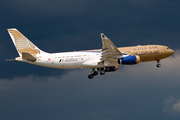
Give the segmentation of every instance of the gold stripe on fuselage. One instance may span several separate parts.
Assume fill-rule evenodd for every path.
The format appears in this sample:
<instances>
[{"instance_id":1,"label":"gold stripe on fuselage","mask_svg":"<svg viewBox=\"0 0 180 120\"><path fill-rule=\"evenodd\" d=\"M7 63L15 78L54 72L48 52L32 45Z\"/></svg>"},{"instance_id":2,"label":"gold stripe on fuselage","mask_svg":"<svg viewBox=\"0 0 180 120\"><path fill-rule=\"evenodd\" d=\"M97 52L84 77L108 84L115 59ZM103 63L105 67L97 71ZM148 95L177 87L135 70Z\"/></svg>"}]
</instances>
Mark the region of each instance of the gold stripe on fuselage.
<instances>
[{"instance_id":1,"label":"gold stripe on fuselage","mask_svg":"<svg viewBox=\"0 0 180 120\"><path fill-rule=\"evenodd\" d=\"M143 45L145 46L140 46L124 47L119 47L118 50L123 53L125 53L131 55L136 55L140 56L140 61L143 62L158 60L164 59L165 58L171 56L174 52L173 50L168 48L167 46L157 45ZM87 50L90 51L101 51L101 49L96 49L94 50Z\"/></svg>"}]
</instances>

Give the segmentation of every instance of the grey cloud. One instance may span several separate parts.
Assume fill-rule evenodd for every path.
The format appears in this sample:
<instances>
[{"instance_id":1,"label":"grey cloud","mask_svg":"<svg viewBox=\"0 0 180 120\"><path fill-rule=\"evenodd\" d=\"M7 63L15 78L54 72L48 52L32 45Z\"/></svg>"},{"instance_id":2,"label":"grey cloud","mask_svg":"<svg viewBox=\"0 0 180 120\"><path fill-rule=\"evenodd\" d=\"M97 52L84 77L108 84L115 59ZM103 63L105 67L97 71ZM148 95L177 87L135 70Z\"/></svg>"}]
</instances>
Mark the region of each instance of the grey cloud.
<instances>
[{"instance_id":1,"label":"grey cloud","mask_svg":"<svg viewBox=\"0 0 180 120\"><path fill-rule=\"evenodd\" d=\"M138 65L130 66L120 66L118 72L108 73L103 76L97 76L90 81L87 77L88 73L90 73L91 69L75 70L71 70L60 76L46 76L46 77L30 75L30 76L1 79L0 82L1 106L0 110L1 114L0 119L10 119L15 118L20 120L23 119L49 119L47 118L56 119L85 119L89 120L94 119L104 119L108 120L113 119L143 119L152 120L155 116L159 118L163 118L162 105L164 101L164 112L169 110L178 112L179 108L179 102L173 97L166 99L169 96L175 96L180 97L178 92L180 83L177 79L179 76L179 65L172 64L179 61L179 51L173 56L161 61L162 67L160 68L156 68L156 62L143 63ZM170 120L175 120L179 118L178 116L169 116L163 120L172 119ZM7 113L12 114L9 117ZM24 114L21 113L25 109ZM26 117L31 115L31 117Z\"/></svg>"},{"instance_id":2,"label":"grey cloud","mask_svg":"<svg viewBox=\"0 0 180 120\"><path fill-rule=\"evenodd\" d=\"M174 96L171 96L167 98L166 99L164 102L164 108L166 108L162 110L165 112L172 113L172 106L173 104L176 100Z\"/></svg>"},{"instance_id":3,"label":"grey cloud","mask_svg":"<svg viewBox=\"0 0 180 120\"><path fill-rule=\"evenodd\" d=\"M167 98L166 99L164 102L164 107L163 111L168 113L169 114L173 116L179 116L180 110L180 99L177 99L173 96L171 96Z\"/></svg>"},{"instance_id":4,"label":"grey cloud","mask_svg":"<svg viewBox=\"0 0 180 120\"><path fill-rule=\"evenodd\" d=\"M173 104L172 109L174 111L178 113L180 113L180 99L178 99L176 103Z\"/></svg>"}]
</instances>

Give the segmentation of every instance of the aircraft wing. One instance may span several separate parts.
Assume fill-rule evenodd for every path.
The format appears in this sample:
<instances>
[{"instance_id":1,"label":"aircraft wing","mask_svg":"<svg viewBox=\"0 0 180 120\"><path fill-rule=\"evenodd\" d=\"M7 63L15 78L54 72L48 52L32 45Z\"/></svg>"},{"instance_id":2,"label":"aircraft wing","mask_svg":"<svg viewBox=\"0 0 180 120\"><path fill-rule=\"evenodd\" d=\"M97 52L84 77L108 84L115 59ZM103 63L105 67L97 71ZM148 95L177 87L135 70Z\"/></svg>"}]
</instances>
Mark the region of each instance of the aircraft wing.
<instances>
[{"instance_id":1,"label":"aircraft wing","mask_svg":"<svg viewBox=\"0 0 180 120\"><path fill-rule=\"evenodd\" d=\"M108 66L108 64L112 63L118 58L122 58L123 56L123 55L117 48L110 39L106 37L102 32L101 34L102 43L101 58L101 64L102 62L106 65L104 66Z\"/></svg>"}]
</instances>

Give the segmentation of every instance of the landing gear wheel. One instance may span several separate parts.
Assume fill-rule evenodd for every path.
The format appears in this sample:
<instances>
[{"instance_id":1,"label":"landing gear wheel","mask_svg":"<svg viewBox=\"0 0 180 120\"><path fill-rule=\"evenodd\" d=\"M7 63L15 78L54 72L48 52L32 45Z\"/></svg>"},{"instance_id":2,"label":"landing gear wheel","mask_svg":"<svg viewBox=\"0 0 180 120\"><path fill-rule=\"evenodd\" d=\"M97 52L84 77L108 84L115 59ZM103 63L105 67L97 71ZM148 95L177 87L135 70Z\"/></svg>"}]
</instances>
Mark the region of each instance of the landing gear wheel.
<instances>
[{"instance_id":1,"label":"landing gear wheel","mask_svg":"<svg viewBox=\"0 0 180 120\"><path fill-rule=\"evenodd\" d=\"M94 76L98 75L98 73L99 72L95 71L93 73Z\"/></svg>"},{"instance_id":2,"label":"landing gear wheel","mask_svg":"<svg viewBox=\"0 0 180 120\"><path fill-rule=\"evenodd\" d=\"M104 75L105 73L105 71L100 71L100 75Z\"/></svg>"},{"instance_id":3,"label":"landing gear wheel","mask_svg":"<svg viewBox=\"0 0 180 120\"><path fill-rule=\"evenodd\" d=\"M160 66L161 68L161 64L157 64L158 69Z\"/></svg>"},{"instance_id":4,"label":"landing gear wheel","mask_svg":"<svg viewBox=\"0 0 180 120\"><path fill-rule=\"evenodd\" d=\"M88 75L88 78L91 79L95 76L99 74L98 73L95 69L92 69L92 71L90 75Z\"/></svg>"},{"instance_id":5,"label":"landing gear wheel","mask_svg":"<svg viewBox=\"0 0 180 120\"><path fill-rule=\"evenodd\" d=\"M91 79L94 77L91 73L89 76L88 74L88 78Z\"/></svg>"}]
</instances>

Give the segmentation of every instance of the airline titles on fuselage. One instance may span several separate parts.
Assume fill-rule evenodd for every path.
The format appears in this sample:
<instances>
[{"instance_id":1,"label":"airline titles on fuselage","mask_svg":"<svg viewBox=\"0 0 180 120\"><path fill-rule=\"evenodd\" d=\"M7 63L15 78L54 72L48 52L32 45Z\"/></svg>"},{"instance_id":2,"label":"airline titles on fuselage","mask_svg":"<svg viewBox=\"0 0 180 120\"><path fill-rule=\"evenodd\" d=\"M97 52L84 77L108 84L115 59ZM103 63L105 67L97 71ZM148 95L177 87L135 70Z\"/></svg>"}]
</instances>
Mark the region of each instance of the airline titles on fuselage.
<instances>
[{"instance_id":1,"label":"airline titles on fuselage","mask_svg":"<svg viewBox=\"0 0 180 120\"><path fill-rule=\"evenodd\" d=\"M151 46L153 47L141 47L135 48L134 47L135 55L145 55L158 54L159 52L156 46Z\"/></svg>"}]
</instances>

